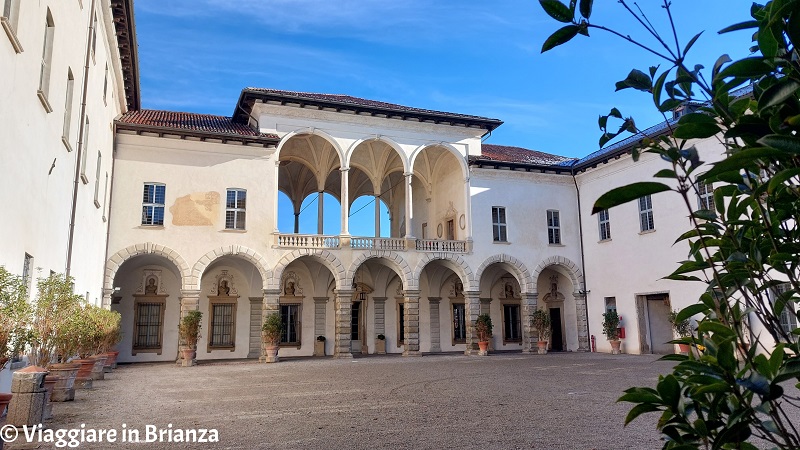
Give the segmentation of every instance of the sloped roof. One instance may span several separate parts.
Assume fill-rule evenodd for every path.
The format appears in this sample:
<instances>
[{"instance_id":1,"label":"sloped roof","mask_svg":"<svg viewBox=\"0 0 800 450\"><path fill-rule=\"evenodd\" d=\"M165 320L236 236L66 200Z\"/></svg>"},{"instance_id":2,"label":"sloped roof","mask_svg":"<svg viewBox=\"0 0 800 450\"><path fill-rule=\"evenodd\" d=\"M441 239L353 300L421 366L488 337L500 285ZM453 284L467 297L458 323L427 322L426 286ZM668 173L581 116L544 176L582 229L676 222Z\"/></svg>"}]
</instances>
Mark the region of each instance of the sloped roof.
<instances>
[{"instance_id":1,"label":"sloped roof","mask_svg":"<svg viewBox=\"0 0 800 450\"><path fill-rule=\"evenodd\" d=\"M233 120L238 123L247 123L249 114L256 100L277 102L281 104L297 104L301 107L313 107L334 109L338 112L343 111L389 117L404 120L415 119L420 121L482 128L489 131L493 130L502 124L502 120L478 116L423 109L339 94L312 93L249 87L242 90L239 101L233 115Z\"/></svg>"},{"instance_id":2,"label":"sloped roof","mask_svg":"<svg viewBox=\"0 0 800 450\"><path fill-rule=\"evenodd\" d=\"M475 156L474 161L493 161L544 166L555 165L566 162L575 161L575 158L569 158L514 146L510 146L491 144L482 144L481 156Z\"/></svg>"},{"instance_id":3,"label":"sloped roof","mask_svg":"<svg viewBox=\"0 0 800 450\"><path fill-rule=\"evenodd\" d=\"M128 110L138 110L141 105L139 79L138 56L138 50L134 14L133 0L111 0L111 6L117 39L117 45L120 55L120 60L123 74L125 97Z\"/></svg>"},{"instance_id":4,"label":"sloped roof","mask_svg":"<svg viewBox=\"0 0 800 450\"><path fill-rule=\"evenodd\" d=\"M116 122L118 129L137 131L148 131L164 133L171 132L178 134L192 135L200 137L213 137L222 139L226 138L233 139L276 144L280 139L276 134L260 133L246 124L234 123L230 117L205 114L144 109L136 111L130 111L121 116Z\"/></svg>"}]
</instances>

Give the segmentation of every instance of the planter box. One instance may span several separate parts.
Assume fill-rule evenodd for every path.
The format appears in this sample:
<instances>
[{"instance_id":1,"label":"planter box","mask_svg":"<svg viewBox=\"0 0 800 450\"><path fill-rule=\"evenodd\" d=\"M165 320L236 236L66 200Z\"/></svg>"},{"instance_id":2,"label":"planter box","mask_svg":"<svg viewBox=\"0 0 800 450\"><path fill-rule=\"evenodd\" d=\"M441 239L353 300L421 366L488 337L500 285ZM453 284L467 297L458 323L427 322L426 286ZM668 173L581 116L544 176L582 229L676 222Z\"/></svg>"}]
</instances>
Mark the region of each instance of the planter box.
<instances>
[{"instance_id":1,"label":"planter box","mask_svg":"<svg viewBox=\"0 0 800 450\"><path fill-rule=\"evenodd\" d=\"M376 354L386 354L386 342L387 341L378 339L377 341L376 339Z\"/></svg>"},{"instance_id":2,"label":"planter box","mask_svg":"<svg viewBox=\"0 0 800 450\"><path fill-rule=\"evenodd\" d=\"M314 348L314 352L313 356L325 356L325 341L315 341Z\"/></svg>"}]
</instances>

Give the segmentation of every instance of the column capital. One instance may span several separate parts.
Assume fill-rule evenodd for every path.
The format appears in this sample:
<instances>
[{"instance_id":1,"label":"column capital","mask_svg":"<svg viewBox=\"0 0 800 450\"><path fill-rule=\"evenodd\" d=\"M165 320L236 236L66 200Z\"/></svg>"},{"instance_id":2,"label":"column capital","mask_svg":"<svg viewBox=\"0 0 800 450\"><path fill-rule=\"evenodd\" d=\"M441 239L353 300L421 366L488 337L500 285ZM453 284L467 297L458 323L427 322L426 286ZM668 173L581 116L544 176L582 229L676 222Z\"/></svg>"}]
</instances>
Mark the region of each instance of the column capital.
<instances>
[{"instance_id":1,"label":"column capital","mask_svg":"<svg viewBox=\"0 0 800 450\"><path fill-rule=\"evenodd\" d=\"M182 289L180 292L180 298L199 298L201 293L201 291L200 290L196 290Z\"/></svg>"},{"instance_id":2,"label":"column capital","mask_svg":"<svg viewBox=\"0 0 800 450\"><path fill-rule=\"evenodd\" d=\"M480 291L464 291L464 293L463 293L465 298L476 299L480 299Z\"/></svg>"},{"instance_id":3,"label":"column capital","mask_svg":"<svg viewBox=\"0 0 800 450\"><path fill-rule=\"evenodd\" d=\"M373 302L377 304L378 303L384 303L387 299L387 297L372 297Z\"/></svg>"},{"instance_id":4,"label":"column capital","mask_svg":"<svg viewBox=\"0 0 800 450\"><path fill-rule=\"evenodd\" d=\"M332 292L338 297L351 296L355 293L355 289L336 289Z\"/></svg>"},{"instance_id":5,"label":"column capital","mask_svg":"<svg viewBox=\"0 0 800 450\"><path fill-rule=\"evenodd\" d=\"M279 296L281 292L281 290L279 289L264 289L263 288L262 293L264 296L271 296L269 295L275 296Z\"/></svg>"},{"instance_id":6,"label":"column capital","mask_svg":"<svg viewBox=\"0 0 800 450\"><path fill-rule=\"evenodd\" d=\"M419 298L420 296L421 291L419 290L403 290L402 292L404 297L412 297Z\"/></svg>"},{"instance_id":7,"label":"column capital","mask_svg":"<svg viewBox=\"0 0 800 450\"><path fill-rule=\"evenodd\" d=\"M329 300L329 298L327 297L313 297L314 302L317 303L327 303Z\"/></svg>"},{"instance_id":8,"label":"column capital","mask_svg":"<svg viewBox=\"0 0 800 450\"><path fill-rule=\"evenodd\" d=\"M340 172L347 172L351 169L349 167L345 167L343 166L339 168Z\"/></svg>"},{"instance_id":9,"label":"column capital","mask_svg":"<svg viewBox=\"0 0 800 450\"><path fill-rule=\"evenodd\" d=\"M405 178L409 178L413 176L413 172L404 172L403 175Z\"/></svg>"},{"instance_id":10,"label":"column capital","mask_svg":"<svg viewBox=\"0 0 800 450\"><path fill-rule=\"evenodd\" d=\"M437 304L441 301L441 297L428 297L428 299L429 303L433 304Z\"/></svg>"}]
</instances>

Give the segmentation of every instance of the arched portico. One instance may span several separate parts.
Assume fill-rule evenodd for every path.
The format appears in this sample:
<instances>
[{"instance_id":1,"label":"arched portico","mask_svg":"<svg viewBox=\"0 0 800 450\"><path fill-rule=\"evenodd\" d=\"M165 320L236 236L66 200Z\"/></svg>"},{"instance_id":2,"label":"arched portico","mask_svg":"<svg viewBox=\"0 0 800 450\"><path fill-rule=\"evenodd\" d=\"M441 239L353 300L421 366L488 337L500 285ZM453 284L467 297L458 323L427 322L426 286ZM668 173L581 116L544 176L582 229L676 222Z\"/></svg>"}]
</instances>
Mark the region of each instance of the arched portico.
<instances>
[{"instance_id":1,"label":"arched portico","mask_svg":"<svg viewBox=\"0 0 800 450\"><path fill-rule=\"evenodd\" d=\"M563 350L590 351L588 331L586 295L584 287L584 278L579 266L567 258L560 256L553 256L538 264L533 274L539 291L537 308L547 310L550 314L553 325L553 334L550 345L552 349L560 350L559 346L564 346Z\"/></svg>"}]
</instances>

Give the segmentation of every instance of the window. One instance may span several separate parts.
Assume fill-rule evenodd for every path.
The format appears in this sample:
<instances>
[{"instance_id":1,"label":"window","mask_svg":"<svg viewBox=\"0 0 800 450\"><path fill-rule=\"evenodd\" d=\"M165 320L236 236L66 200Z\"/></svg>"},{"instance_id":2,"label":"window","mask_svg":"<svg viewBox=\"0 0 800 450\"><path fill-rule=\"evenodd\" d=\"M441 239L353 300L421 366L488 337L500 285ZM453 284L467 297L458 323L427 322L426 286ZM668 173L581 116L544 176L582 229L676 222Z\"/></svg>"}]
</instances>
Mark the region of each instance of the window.
<instances>
[{"instance_id":1,"label":"window","mask_svg":"<svg viewBox=\"0 0 800 450\"><path fill-rule=\"evenodd\" d=\"M494 242L507 242L507 235L506 214L505 207L492 207L493 234L493 238Z\"/></svg>"},{"instance_id":2,"label":"window","mask_svg":"<svg viewBox=\"0 0 800 450\"><path fill-rule=\"evenodd\" d=\"M165 185L158 183L145 183L143 195L142 218L142 225L163 225L164 219L165 189Z\"/></svg>"},{"instance_id":3,"label":"window","mask_svg":"<svg viewBox=\"0 0 800 450\"><path fill-rule=\"evenodd\" d=\"M246 208L246 191L242 189L227 189L226 212L226 229L239 230L245 230Z\"/></svg>"},{"instance_id":4,"label":"window","mask_svg":"<svg viewBox=\"0 0 800 450\"><path fill-rule=\"evenodd\" d=\"M610 228L610 223L609 212L606 208L598 213L599 227L599 236L601 241L607 240L611 239Z\"/></svg>"},{"instance_id":5,"label":"window","mask_svg":"<svg viewBox=\"0 0 800 450\"><path fill-rule=\"evenodd\" d=\"M401 300L398 304L398 320L397 324L398 328L397 337L397 346L400 347L404 346L405 340L405 319L404 304Z\"/></svg>"},{"instance_id":6,"label":"window","mask_svg":"<svg viewBox=\"0 0 800 450\"><path fill-rule=\"evenodd\" d=\"M52 61L54 30L54 24L51 12L48 7L45 25L40 74L39 88L37 94L40 100L48 113L53 111L49 103L48 99Z\"/></svg>"},{"instance_id":7,"label":"window","mask_svg":"<svg viewBox=\"0 0 800 450\"><path fill-rule=\"evenodd\" d=\"M227 300L210 300L210 328L209 349L214 348L229 348L233 351L235 344L235 328L236 306L235 300L231 301Z\"/></svg>"},{"instance_id":8,"label":"window","mask_svg":"<svg viewBox=\"0 0 800 450\"><path fill-rule=\"evenodd\" d=\"M3 5L2 16L0 16L0 21L14 48L17 53L21 53L23 50L19 41L16 35L18 25L20 0L3 0Z\"/></svg>"},{"instance_id":9,"label":"window","mask_svg":"<svg viewBox=\"0 0 800 450\"><path fill-rule=\"evenodd\" d=\"M103 211L102 219L104 222L107 220L107 216L106 212L107 210L106 206L107 204L108 190L109 176L107 172L106 171L105 178L104 188L103 195L103 207L102 205Z\"/></svg>"},{"instance_id":10,"label":"window","mask_svg":"<svg viewBox=\"0 0 800 450\"><path fill-rule=\"evenodd\" d=\"M798 317L795 309L795 303L787 299L784 306L783 310L781 311L780 320L781 327L785 333L792 334L793 330L798 327ZM791 285L789 283L786 283L775 286L773 294L776 301L779 296L785 295L791 289Z\"/></svg>"},{"instance_id":11,"label":"window","mask_svg":"<svg viewBox=\"0 0 800 450\"><path fill-rule=\"evenodd\" d=\"M97 15L96 12L93 16L92 35L91 54L94 63L95 59L97 42L97 38L98 22Z\"/></svg>"},{"instance_id":12,"label":"window","mask_svg":"<svg viewBox=\"0 0 800 450\"><path fill-rule=\"evenodd\" d=\"M651 195L647 195L639 198L640 227L641 232L651 231L654 230L654 225L652 203Z\"/></svg>"},{"instance_id":13,"label":"window","mask_svg":"<svg viewBox=\"0 0 800 450\"><path fill-rule=\"evenodd\" d=\"M698 208L702 210L709 210L714 211L715 207L713 195L713 187L712 183L706 183L702 181L697 181L698 199Z\"/></svg>"},{"instance_id":14,"label":"window","mask_svg":"<svg viewBox=\"0 0 800 450\"><path fill-rule=\"evenodd\" d=\"M293 345L300 346L300 304L289 304L287 305L281 305L280 308L282 327L280 345Z\"/></svg>"},{"instance_id":15,"label":"window","mask_svg":"<svg viewBox=\"0 0 800 450\"><path fill-rule=\"evenodd\" d=\"M97 209L101 207L99 200L99 190L101 170L101 166L102 156L101 152L98 152L97 160L96 173L95 183L94 198L94 203Z\"/></svg>"},{"instance_id":16,"label":"window","mask_svg":"<svg viewBox=\"0 0 800 450\"><path fill-rule=\"evenodd\" d=\"M134 341L133 346L133 350L148 350L152 351L156 350L160 352L162 345L162 339L164 308L164 302L145 302L136 302L135 307Z\"/></svg>"},{"instance_id":17,"label":"window","mask_svg":"<svg viewBox=\"0 0 800 450\"><path fill-rule=\"evenodd\" d=\"M33 267L33 257L29 254L25 253L23 266L22 277L22 283L26 288L28 292L30 292L31 278L31 271Z\"/></svg>"},{"instance_id":18,"label":"window","mask_svg":"<svg viewBox=\"0 0 800 450\"><path fill-rule=\"evenodd\" d=\"M88 117L86 115L83 135L83 139L82 143L79 143L79 148L83 150L80 152L81 164L80 173L80 177L83 183L86 184L88 183L88 178L86 174L86 168L88 157L89 132L90 126L90 122Z\"/></svg>"},{"instance_id":19,"label":"window","mask_svg":"<svg viewBox=\"0 0 800 450\"><path fill-rule=\"evenodd\" d=\"M560 231L560 224L559 211L551 210L547 210L548 240L549 244L554 244L556 245L561 244Z\"/></svg>"},{"instance_id":20,"label":"window","mask_svg":"<svg viewBox=\"0 0 800 450\"><path fill-rule=\"evenodd\" d=\"M614 311L615 313L617 310L616 301L615 297L606 297L604 298L605 304L605 311L608 312Z\"/></svg>"},{"instance_id":21,"label":"window","mask_svg":"<svg viewBox=\"0 0 800 450\"><path fill-rule=\"evenodd\" d=\"M68 151L72 150L70 143L71 127L71 120L73 104L74 78L71 68L68 69L65 101L64 119L63 121L62 140Z\"/></svg>"},{"instance_id":22,"label":"window","mask_svg":"<svg viewBox=\"0 0 800 450\"><path fill-rule=\"evenodd\" d=\"M109 64L106 64L105 67L105 71L103 89L103 99L105 105L107 102L108 79L109 70L108 65Z\"/></svg>"},{"instance_id":23,"label":"window","mask_svg":"<svg viewBox=\"0 0 800 450\"><path fill-rule=\"evenodd\" d=\"M452 305L453 317L453 344L466 342L466 331L465 308L465 303L455 303Z\"/></svg>"},{"instance_id":24,"label":"window","mask_svg":"<svg viewBox=\"0 0 800 450\"><path fill-rule=\"evenodd\" d=\"M504 342L521 342L520 311L520 305L510 304L505 304L503 307L503 334Z\"/></svg>"}]
</instances>

